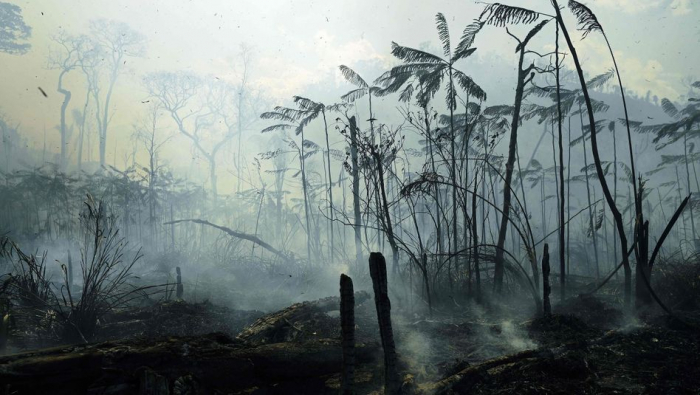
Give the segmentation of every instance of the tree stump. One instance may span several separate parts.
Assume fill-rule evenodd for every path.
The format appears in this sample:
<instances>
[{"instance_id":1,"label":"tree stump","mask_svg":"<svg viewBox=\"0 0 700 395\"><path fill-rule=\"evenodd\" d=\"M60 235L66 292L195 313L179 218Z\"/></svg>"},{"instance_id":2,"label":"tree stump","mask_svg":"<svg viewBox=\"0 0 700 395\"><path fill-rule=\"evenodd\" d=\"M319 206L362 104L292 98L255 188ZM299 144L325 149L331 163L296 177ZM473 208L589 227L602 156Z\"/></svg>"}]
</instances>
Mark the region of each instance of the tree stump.
<instances>
[{"instance_id":1,"label":"tree stump","mask_svg":"<svg viewBox=\"0 0 700 395\"><path fill-rule=\"evenodd\" d=\"M397 357L393 335L390 312L391 308L388 292L386 263L385 259L381 253L372 252L369 258L369 267L375 295L375 301L380 331L381 341L384 353L385 371L385 394L391 395L400 393L400 387L401 383L398 372L397 363Z\"/></svg>"},{"instance_id":2,"label":"tree stump","mask_svg":"<svg viewBox=\"0 0 700 395\"><path fill-rule=\"evenodd\" d=\"M352 279L344 274L340 275L340 310L341 332L342 354L342 365L341 394L346 395L353 394L354 380L355 346L355 341L354 292Z\"/></svg>"}]
</instances>

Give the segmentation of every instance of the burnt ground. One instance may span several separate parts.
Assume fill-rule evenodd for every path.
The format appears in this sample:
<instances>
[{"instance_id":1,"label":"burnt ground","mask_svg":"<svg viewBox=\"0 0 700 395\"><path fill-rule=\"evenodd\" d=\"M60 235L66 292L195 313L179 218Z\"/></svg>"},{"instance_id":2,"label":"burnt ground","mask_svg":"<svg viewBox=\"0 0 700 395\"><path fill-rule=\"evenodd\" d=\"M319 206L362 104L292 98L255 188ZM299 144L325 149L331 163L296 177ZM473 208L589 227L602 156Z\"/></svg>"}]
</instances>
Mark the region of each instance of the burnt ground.
<instances>
[{"instance_id":1,"label":"burnt ground","mask_svg":"<svg viewBox=\"0 0 700 395\"><path fill-rule=\"evenodd\" d=\"M120 394L141 393L164 394L200 394L338 393L341 363L339 320L333 297L323 301L303 303L268 315L258 311L237 311L207 303L168 302L113 313L105 319L96 341L88 345L61 346L0 357L0 380L7 394L60 393ZM700 315L691 311L676 314L682 321L652 312L639 319L627 319L611 302L595 297L576 297L561 306L551 318L533 318L527 311L509 312L510 320L502 320L489 308L466 308L436 313L432 318L420 317L395 309L393 320L406 393L545 394L700 394ZM358 346L356 393L382 393L382 356L373 300L368 297L356 307L356 335ZM12 342L21 345L21 333L15 333Z\"/></svg>"}]
</instances>

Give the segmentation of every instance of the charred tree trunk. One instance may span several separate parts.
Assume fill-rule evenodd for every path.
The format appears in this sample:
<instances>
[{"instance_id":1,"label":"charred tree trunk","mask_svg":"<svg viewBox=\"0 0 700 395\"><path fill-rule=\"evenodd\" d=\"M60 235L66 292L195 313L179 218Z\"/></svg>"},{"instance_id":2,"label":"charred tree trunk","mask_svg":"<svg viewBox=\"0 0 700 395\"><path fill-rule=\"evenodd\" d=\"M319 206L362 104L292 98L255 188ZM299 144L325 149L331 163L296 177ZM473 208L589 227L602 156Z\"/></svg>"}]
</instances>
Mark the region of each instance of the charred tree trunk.
<instances>
[{"instance_id":1,"label":"charred tree trunk","mask_svg":"<svg viewBox=\"0 0 700 395\"><path fill-rule=\"evenodd\" d=\"M391 308L388 291L386 261L382 253L372 252L369 258L369 268L375 295L375 304L377 312L379 326L382 346L384 351L385 373L385 394L389 395L398 394L400 390L400 382L397 364L397 357L393 335L390 312Z\"/></svg>"},{"instance_id":2,"label":"charred tree trunk","mask_svg":"<svg viewBox=\"0 0 700 395\"><path fill-rule=\"evenodd\" d=\"M353 200L354 222L355 243L356 263L359 265L362 261L362 238L361 234L362 224L362 220L360 206L360 184L359 169L357 145L357 129L356 118L353 116L349 118L351 142L350 153L351 151L352 175L352 186Z\"/></svg>"},{"instance_id":3,"label":"charred tree trunk","mask_svg":"<svg viewBox=\"0 0 700 395\"><path fill-rule=\"evenodd\" d=\"M472 222L471 220L472 232L473 260L474 265L473 269L475 277L476 293L476 302L481 304L481 285L479 255L478 245L479 245L477 224L476 220L477 210L477 193L472 193ZM478 171L475 171L474 180L474 190L478 191L478 177L479 179Z\"/></svg>"},{"instance_id":4,"label":"charred tree trunk","mask_svg":"<svg viewBox=\"0 0 700 395\"><path fill-rule=\"evenodd\" d=\"M514 36L513 37L520 42L516 49L519 53L519 59L517 69L518 74L509 141L508 157L506 162L505 177L503 193L503 203L496 250L495 254L494 283L494 290L500 294L503 286L504 270L504 252L506 236L509 221L512 193L511 186L516 156L518 135L518 129L520 122L520 114L524 92L524 88L528 81L528 75L531 80L534 76L534 64L523 70L527 43L537 32L543 24L542 23L531 30L525 40L521 41Z\"/></svg>"},{"instance_id":5,"label":"charred tree trunk","mask_svg":"<svg viewBox=\"0 0 700 395\"><path fill-rule=\"evenodd\" d=\"M550 298L551 288L549 276L550 274L549 253L549 249L548 244L544 244L544 249L542 261L543 292L543 312L545 317L551 317L551 305Z\"/></svg>"},{"instance_id":6,"label":"charred tree trunk","mask_svg":"<svg viewBox=\"0 0 700 395\"><path fill-rule=\"evenodd\" d=\"M556 19L569 48L573 60L575 64L577 73L586 105L590 125L591 143L592 152L596 171L607 203L613 215L620 239L621 247L622 251L627 251L628 247L628 243L624 228L623 218L617 207L613 197L609 189L602 166L597 145L597 133L592 105L589 95L582 67L575 48L572 42L563 20L557 0L552 0L552 4L556 14ZM623 264L625 271L625 305L629 307L631 296L631 271L628 257L623 254Z\"/></svg>"},{"instance_id":7,"label":"charred tree trunk","mask_svg":"<svg viewBox=\"0 0 700 395\"><path fill-rule=\"evenodd\" d=\"M341 393L343 395L353 394L354 381L355 345L355 336L354 331L355 327L354 308L355 303L353 285L352 279L344 274L340 275L340 313L342 345L342 366Z\"/></svg>"},{"instance_id":8,"label":"charred tree trunk","mask_svg":"<svg viewBox=\"0 0 700 395\"><path fill-rule=\"evenodd\" d=\"M556 78L557 113L559 161L559 187L560 203L559 212L559 244L560 274L561 300L564 300L566 296L566 278L565 239L565 227L567 227L565 220L565 209L566 207L564 185L564 170L563 147L562 117L560 75L559 52L559 27L557 24L556 29L555 56ZM549 301L548 297L545 305L546 307Z\"/></svg>"}]
</instances>

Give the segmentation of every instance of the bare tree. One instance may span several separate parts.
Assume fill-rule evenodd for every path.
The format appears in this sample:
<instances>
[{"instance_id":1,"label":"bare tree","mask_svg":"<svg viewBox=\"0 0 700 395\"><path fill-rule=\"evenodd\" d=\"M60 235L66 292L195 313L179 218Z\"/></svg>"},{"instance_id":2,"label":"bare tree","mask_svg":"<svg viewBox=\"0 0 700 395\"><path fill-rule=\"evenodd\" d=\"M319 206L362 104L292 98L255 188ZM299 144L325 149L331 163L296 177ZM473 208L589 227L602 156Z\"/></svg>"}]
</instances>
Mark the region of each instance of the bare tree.
<instances>
[{"instance_id":1,"label":"bare tree","mask_svg":"<svg viewBox=\"0 0 700 395\"><path fill-rule=\"evenodd\" d=\"M217 184L217 156L226 143L235 136L227 126L224 130L215 126L215 120L223 105L222 103L227 93L225 83L210 82L205 84L200 77L190 73L176 72L160 72L147 75L143 80L150 97L159 101L163 108L175 122L180 133L191 141L196 151L206 158L209 166L211 190L215 197L218 193ZM207 144L207 140L214 143Z\"/></svg>"},{"instance_id":2,"label":"bare tree","mask_svg":"<svg viewBox=\"0 0 700 395\"><path fill-rule=\"evenodd\" d=\"M85 39L83 36L70 36L62 29L58 34L54 35L51 40L57 44L57 48L50 50L48 58L48 63L47 67L50 69L59 70L57 90L64 97L60 111L60 120L59 129L61 140L59 167L64 171L67 164L67 146L69 142L68 130L66 124L66 117L67 109L72 97L72 93L65 85L65 79L68 74L80 65L80 54L84 51Z\"/></svg>"},{"instance_id":3,"label":"bare tree","mask_svg":"<svg viewBox=\"0 0 700 395\"><path fill-rule=\"evenodd\" d=\"M91 34L97 44L93 49L93 54L99 53L99 57L93 59L98 60L91 69L92 82L89 86L94 99L96 108L95 112L99 134L99 145L100 165L105 166L108 129L111 118L112 105L111 101L116 83L126 64L127 58L142 56L145 52L145 37L138 32L129 27L126 23L102 19L91 21L90 28Z\"/></svg>"}]
</instances>

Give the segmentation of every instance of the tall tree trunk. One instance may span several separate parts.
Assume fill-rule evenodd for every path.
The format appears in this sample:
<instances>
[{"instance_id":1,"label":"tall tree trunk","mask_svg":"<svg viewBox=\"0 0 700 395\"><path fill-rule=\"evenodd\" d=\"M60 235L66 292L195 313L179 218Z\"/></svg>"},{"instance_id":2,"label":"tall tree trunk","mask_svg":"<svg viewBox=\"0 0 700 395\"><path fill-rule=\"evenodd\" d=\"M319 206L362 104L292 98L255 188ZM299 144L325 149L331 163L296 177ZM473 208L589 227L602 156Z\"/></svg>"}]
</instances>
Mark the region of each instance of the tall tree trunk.
<instances>
[{"instance_id":1,"label":"tall tree trunk","mask_svg":"<svg viewBox=\"0 0 700 395\"><path fill-rule=\"evenodd\" d=\"M591 146L596 170L607 203L613 215L620 238L621 248L623 252L623 265L625 272L625 305L629 307L631 299L631 271L628 257L624 252L628 251L627 242L622 216L617 207L606 181L602 167L597 144L596 128L593 110L582 68L575 48L571 40L563 20L557 0L551 0L554 9L556 13L556 18L559 25L565 38L575 64L579 80L586 104L591 130Z\"/></svg>"},{"instance_id":2,"label":"tall tree trunk","mask_svg":"<svg viewBox=\"0 0 700 395\"><path fill-rule=\"evenodd\" d=\"M384 225L384 230L388 238L389 243L392 250L392 270L394 274L398 274L399 258L399 249L396 240L392 223L391 214L389 209L384 177L384 167L382 163L382 158L372 147L372 153L375 159L377 167L380 197L382 206L381 209L382 222Z\"/></svg>"},{"instance_id":3,"label":"tall tree trunk","mask_svg":"<svg viewBox=\"0 0 700 395\"><path fill-rule=\"evenodd\" d=\"M325 132L325 137L327 149L328 183L328 190L330 213L330 254L329 259L332 263L335 252L334 239L334 215L333 196L332 192L333 188L333 183L331 167L331 160L329 140L328 128L326 116L325 111L322 111L323 118L324 122Z\"/></svg>"},{"instance_id":4,"label":"tall tree trunk","mask_svg":"<svg viewBox=\"0 0 700 395\"><path fill-rule=\"evenodd\" d=\"M301 141L300 168L302 179L302 188L304 200L305 216L307 238L306 242L307 246L307 258L310 263L312 258L311 253L311 236L310 217L308 199L307 183L306 182L305 165L304 154L305 156L304 147L304 132L302 127L301 136Z\"/></svg>"},{"instance_id":5,"label":"tall tree trunk","mask_svg":"<svg viewBox=\"0 0 700 395\"><path fill-rule=\"evenodd\" d=\"M351 153L352 175L352 182L353 204L354 218L355 250L357 264L362 263L362 240L361 236L362 220L360 205L360 182L357 143L357 125L355 115L349 118L351 142L350 153Z\"/></svg>"},{"instance_id":6,"label":"tall tree trunk","mask_svg":"<svg viewBox=\"0 0 700 395\"><path fill-rule=\"evenodd\" d=\"M439 186L435 186L435 209L436 231L436 236L438 251L438 255L442 256L444 252L441 221L441 213L442 211L440 201L440 190ZM424 119L425 125L426 137L428 144L428 151L431 169L434 174L437 174L434 156L432 132L430 127L428 109L427 111L427 106L423 106Z\"/></svg>"},{"instance_id":7,"label":"tall tree trunk","mask_svg":"<svg viewBox=\"0 0 700 395\"><path fill-rule=\"evenodd\" d=\"M559 215L559 247L560 269L560 288L561 300L564 300L566 296L566 269L565 250L566 246L565 241L565 228L568 228L565 222L565 213L566 201L564 191L564 170L563 147L562 112L561 104L560 87L559 40L559 27L557 24L556 29L555 49L556 77L557 113L558 136L559 142L558 146L559 150L559 194L560 198Z\"/></svg>"},{"instance_id":8,"label":"tall tree trunk","mask_svg":"<svg viewBox=\"0 0 700 395\"><path fill-rule=\"evenodd\" d=\"M518 77L517 81L513 115L511 123L511 127L508 156L506 164L505 180L503 194L503 203L495 257L494 288L497 293L502 293L504 270L504 250L510 212L511 200L511 186L515 160L517 143L517 136L521 106L524 92L524 85L527 74L523 68L525 49L521 47L518 64Z\"/></svg>"},{"instance_id":9,"label":"tall tree trunk","mask_svg":"<svg viewBox=\"0 0 700 395\"><path fill-rule=\"evenodd\" d=\"M458 234L457 230L458 226L457 205L457 190L458 182L456 150L456 135L454 125L454 109L452 105L449 105L450 117L450 127L451 145L450 143L451 156L452 200L452 253L459 251L458 242ZM455 269L459 277L459 257L456 256L447 264L451 266L453 261L455 261ZM449 71L449 83L451 88L449 92L454 92L453 78L452 73L452 69L450 66ZM453 97L450 101L450 103L454 102L456 99Z\"/></svg>"},{"instance_id":10,"label":"tall tree trunk","mask_svg":"<svg viewBox=\"0 0 700 395\"><path fill-rule=\"evenodd\" d=\"M481 283L479 261L479 242L478 238L476 217L477 205L477 195L476 191L478 190L478 171L475 170L474 180L474 192L472 195L472 219L471 223L472 227L472 241L473 253L474 269L476 288L476 299L477 303L481 303Z\"/></svg>"}]
</instances>

